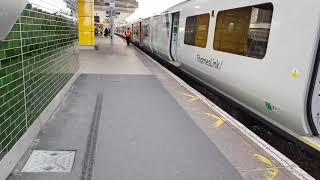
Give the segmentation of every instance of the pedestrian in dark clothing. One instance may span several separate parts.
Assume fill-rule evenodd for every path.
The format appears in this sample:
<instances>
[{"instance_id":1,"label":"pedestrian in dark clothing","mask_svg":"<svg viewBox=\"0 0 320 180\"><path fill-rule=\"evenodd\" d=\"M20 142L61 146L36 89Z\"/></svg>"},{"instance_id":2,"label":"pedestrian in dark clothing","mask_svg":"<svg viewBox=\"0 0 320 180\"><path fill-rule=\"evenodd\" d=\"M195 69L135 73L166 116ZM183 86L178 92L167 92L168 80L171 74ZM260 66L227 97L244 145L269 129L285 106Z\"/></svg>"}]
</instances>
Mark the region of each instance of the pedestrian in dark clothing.
<instances>
[{"instance_id":1,"label":"pedestrian in dark clothing","mask_svg":"<svg viewBox=\"0 0 320 180\"><path fill-rule=\"evenodd\" d=\"M107 27L106 29L105 27L104 36L107 38L110 32Z\"/></svg>"}]
</instances>

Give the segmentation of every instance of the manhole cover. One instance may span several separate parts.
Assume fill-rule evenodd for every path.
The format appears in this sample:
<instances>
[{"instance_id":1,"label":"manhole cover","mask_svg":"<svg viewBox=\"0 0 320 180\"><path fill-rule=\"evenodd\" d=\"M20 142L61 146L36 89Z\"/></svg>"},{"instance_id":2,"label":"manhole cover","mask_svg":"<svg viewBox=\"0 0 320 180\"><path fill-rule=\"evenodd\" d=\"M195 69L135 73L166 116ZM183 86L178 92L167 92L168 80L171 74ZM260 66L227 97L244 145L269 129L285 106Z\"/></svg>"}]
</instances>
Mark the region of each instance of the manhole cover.
<instances>
[{"instance_id":1,"label":"manhole cover","mask_svg":"<svg viewBox=\"0 0 320 180\"><path fill-rule=\"evenodd\" d=\"M48 151L34 150L31 155L27 162L22 170L22 172L71 172L73 165L75 157L75 151Z\"/></svg>"}]
</instances>

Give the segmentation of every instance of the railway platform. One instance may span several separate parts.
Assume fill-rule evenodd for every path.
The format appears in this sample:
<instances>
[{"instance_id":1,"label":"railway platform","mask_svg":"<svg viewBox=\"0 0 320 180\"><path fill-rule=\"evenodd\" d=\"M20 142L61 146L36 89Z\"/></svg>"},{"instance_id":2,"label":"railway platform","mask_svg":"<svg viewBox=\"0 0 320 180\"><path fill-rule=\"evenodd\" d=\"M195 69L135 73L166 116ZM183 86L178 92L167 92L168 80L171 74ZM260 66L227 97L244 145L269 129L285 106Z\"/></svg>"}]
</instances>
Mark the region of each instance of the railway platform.
<instances>
[{"instance_id":1,"label":"railway platform","mask_svg":"<svg viewBox=\"0 0 320 180\"><path fill-rule=\"evenodd\" d=\"M20 161L8 180L108 180L213 180L220 179L229 180L247 179L262 180L311 179L313 178L288 159L226 113L173 74L169 72L148 56L132 45L127 47L126 42L117 36L112 40L103 38L97 39L97 50L80 50L80 69L81 73L59 106L41 131L28 151ZM36 159L31 164L29 158L34 150L47 151L65 151L74 152L73 159L67 160L62 157L56 159L52 158ZM55 170L65 170L64 164L70 164L70 172L56 172ZM43 166L42 172L32 171ZM25 167L29 163L31 167Z\"/></svg>"}]
</instances>

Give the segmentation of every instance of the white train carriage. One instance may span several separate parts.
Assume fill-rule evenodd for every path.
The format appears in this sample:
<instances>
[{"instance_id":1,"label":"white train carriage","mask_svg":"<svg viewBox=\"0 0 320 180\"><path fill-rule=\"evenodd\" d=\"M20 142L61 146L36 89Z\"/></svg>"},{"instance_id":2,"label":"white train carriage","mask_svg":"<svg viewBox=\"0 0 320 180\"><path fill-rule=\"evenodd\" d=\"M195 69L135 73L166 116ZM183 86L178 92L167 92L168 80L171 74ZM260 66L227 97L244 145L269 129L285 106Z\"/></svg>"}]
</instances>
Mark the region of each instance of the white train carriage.
<instances>
[{"instance_id":1,"label":"white train carriage","mask_svg":"<svg viewBox=\"0 0 320 180\"><path fill-rule=\"evenodd\" d=\"M296 137L305 136L318 136L320 131L320 75L318 71L320 58L319 54L320 1L314 0L307 0L302 3L285 0L281 1L271 0L231 0L225 1L199 0L191 0L172 7L162 14L143 20L142 24L150 26L150 39L143 44L154 51L156 55L177 65L186 72L242 106L276 126Z\"/></svg>"},{"instance_id":2,"label":"white train carriage","mask_svg":"<svg viewBox=\"0 0 320 180\"><path fill-rule=\"evenodd\" d=\"M133 24L131 30L132 28L132 41L135 43L140 44L141 36L141 20L140 22L136 22Z\"/></svg>"},{"instance_id":3,"label":"white train carriage","mask_svg":"<svg viewBox=\"0 0 320 180\"><path fill-rule=\"evenodd\" d=\"M127 26L119 26L121 27L116 27L116 34L122 37L125 37L125 32L127 28Z\"/></svg>"},{"instance_id":4,"label":"white train carriage","mask_svg":"<svg viewBox=\"0 0 320 180\"><path fill-rule=\"evenodd\" d=\"M153 51L151 44L151 28L150 21L151 23L151 18L147 18L142 21L140 25L141 25L141 42L140 40L141 44L140 45L146 50L150 52L154 52Z\"/></svg>"}]
</instances>

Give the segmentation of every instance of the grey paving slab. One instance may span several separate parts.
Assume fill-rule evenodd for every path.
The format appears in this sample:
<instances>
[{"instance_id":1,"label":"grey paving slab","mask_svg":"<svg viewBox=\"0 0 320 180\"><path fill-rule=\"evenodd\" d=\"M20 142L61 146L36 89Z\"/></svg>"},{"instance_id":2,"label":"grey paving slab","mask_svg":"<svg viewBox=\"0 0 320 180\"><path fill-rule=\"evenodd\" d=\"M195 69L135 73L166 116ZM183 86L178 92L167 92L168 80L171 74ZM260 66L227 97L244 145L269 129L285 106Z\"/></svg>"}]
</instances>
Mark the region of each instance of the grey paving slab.
<instances>
[{"instance_id":1,"label":"grey paving slab","mask_svg":"<svg viewBox=\"0 0 320 180\"><path fill-rule=\"evenodd\" d=\"M204 133L196 126L192 120L162 86L157 78L153 76L88 76L87 82L96 87L103 81L105 85L104 94L104 101L102 107L101 121L97 146L95 170L95 179L117 179L121 180L130 179L165 179L169 180L190 179L200 179L204 180L215 179L243 179L240 175L228 161L210 141ZM97 81L98 78L103 78L103 80Z\"/></svg>"},{"instance_id":2,"label":"grey paving slab","mask_svg":"<svg viewBox=\"0 0 320 180\"><path fill-rule=\"evenodd\" d=\"M101 38L96 38L98 49L97 51L93 50L86 50L80 51L80 70L82 73L99 74L152 74L142 63L137 56L134 55L130 47L128 48L125 42L118 38L116 38L111 42L110 37L109 39Z\"/></svg>"},{"instance_id":3,"label":"grey paving slab","mask_svg":"<svg viewBox=\"0 0 320 180\"><path fill-rule=\"evenodd\" d=\"M240 174L228 161L202 131L198 128L187 114L164 88L155 76L145 75L81 75L75 85L69 96L59 109L56 114L39 135L39 143L31 149L50 150L77 150L75 164L71 173L19 173L12 176L8 180L23 180L80 179L90 126L97 94L101 93L103 97L99 129L98 133L93 178L99 180L152 179L183 180L194 179L208 180L215 179L243 179Z\"/></svg>"}]
</instances>

